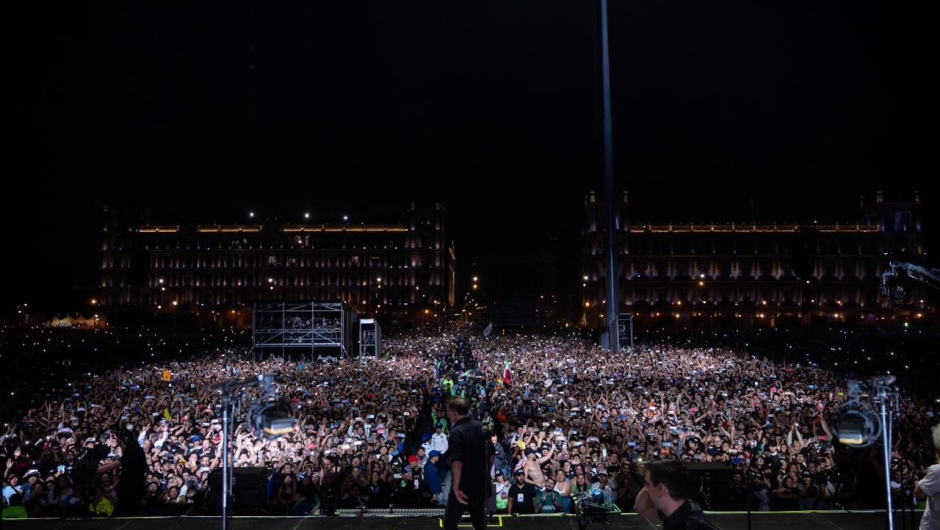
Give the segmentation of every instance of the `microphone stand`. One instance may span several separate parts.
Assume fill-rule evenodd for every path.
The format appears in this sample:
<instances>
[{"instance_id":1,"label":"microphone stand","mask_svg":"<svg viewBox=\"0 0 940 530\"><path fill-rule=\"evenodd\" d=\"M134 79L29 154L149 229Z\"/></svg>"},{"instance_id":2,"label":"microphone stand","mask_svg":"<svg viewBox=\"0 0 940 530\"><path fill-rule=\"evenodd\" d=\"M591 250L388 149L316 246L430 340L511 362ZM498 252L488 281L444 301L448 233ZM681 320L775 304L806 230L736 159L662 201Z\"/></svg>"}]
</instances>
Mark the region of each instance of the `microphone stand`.
<instances>
[{"instance_id":1,"label":"microphone stand","mask_svg":"<svg viewBox=\"0 0 940 530\"><path fill-rule=\"evenodd\" d=\"M900 508L901 514L900 518L901 522L901 529L906 530L906 523L907 511L905 495L906 495L907 481L903 477L903 471L902 476L901 484L899 488L899 496L901 505Z\"/></svg>"},{"instance_id":2,"label":"microphone stand","mask_svg":"<svg viewBox=\"0 0 940 530\"><path fill-rule=\"evenodd\" d=\"M911 477L903 480L902 495L902 506L906 507L908 502L917 501L914 497L914 486L913 473ZM913 502L913 505L909 507L906 513L908 514L911 529L915 530L915 518L916 502Z\"/></svg>"},{"instance_id":3,"label":"microphone stand","mask_svg":"<svg viewBox=\"0 0 940 530\"><path fill-rule=\"evenodd\" d=\"M885 482L887 497L886 513L887 521L887 529L894 530L893 503L891 485L891 443L893 439L892 430L892 411L897 409L898 391L892 388L888 385L877 385L877 393L879 400L883 439L883 450Z\"/></svg>"},{"instance_id":4,"label":"microphone stand","mask_svg":"<svg viewBox=\"0 0 940 530\"><path fill-rule=\"evenodd\" d=\"M231 457L231 449L228 442L233 435L234 421L233 422L234 410L233 394L244 387L262 385L266 393L269 392L277 376L273 374L260 374L255 378L239 378L230 380L220 384L211 386L209 390L220 390L222 399L222 421L223 425L222 432L222 477L223 489L221 502L222 506L222 530L229 530L232 515L229 504L233 497L234 471L234 463Z\"/></svg>"},{"instance_id":5,"label":"microphone stand","mask_svg":"<svg viewBox=\"0 0 940 530\"><path fill-rule=\"evenodd\" d=\"M234 463L230 454L229 440L233 434L232 430L234 422L230 412L233 408L233 393L242 387L255 383L242 378L227 381L217 386L221 392L222 402L222 439L221 443L222 455L222 495L221 499L222 521L222 530L228 530L230 527L232 514L229 505L233 492L233 478L234 472L233 467Z\"/></svg>"}]
</instances>

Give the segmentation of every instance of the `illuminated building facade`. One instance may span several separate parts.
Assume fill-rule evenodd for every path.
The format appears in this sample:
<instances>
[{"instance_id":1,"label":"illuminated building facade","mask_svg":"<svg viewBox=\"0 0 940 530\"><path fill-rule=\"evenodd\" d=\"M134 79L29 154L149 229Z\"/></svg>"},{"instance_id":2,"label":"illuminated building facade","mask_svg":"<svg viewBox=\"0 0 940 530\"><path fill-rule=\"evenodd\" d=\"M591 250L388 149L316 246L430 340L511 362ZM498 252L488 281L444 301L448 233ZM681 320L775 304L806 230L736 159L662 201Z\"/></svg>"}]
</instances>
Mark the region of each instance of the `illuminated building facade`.
<instances>
[{"instance_id":1,"label":"illuminated building facade","mask_svg":"<svg viewBox=\"0 0 940 530\"><path fill-rule=\"evenodd\" d=\"M659 328L701 326L759 327L874 324L936 322L937 307L928 300L940 293L931 286L912 281L906 286L904 300L885 293L883 282L893 260L925 266L927 259L923 245L920 196L916 192L911 202L885 202L881 191L872 205L860 207L859 222L823 225L775 224L636 224L628 222L629 198L625 192L617 203L617 250L620 314L632 314L636 325ZM603 328L606 315L606 216L607 206L592 193L585 200L586 225L582 253L582 325Z\"/></svg>"},{"instance_id":2,"label":"illuminated building facade","mask_svg":"<svg viewBox=\"0 0 940 530\"><path fill-rule=\"evenodd\" d=\"M273 222L241 225L159 225L146 223L146 219L126 222L116 212L108 213L102 232L100 293L97 299L102 311L115 316L136 312L159 316L186 317L203 325L210 322L227 327L251 328L251 310L255 303L282 301L341 301L361 317L376 318L384 322L431 327L442 325L445 311L454 306L456 256L446 244L443 206L421 209L413 205L380 224L312 224L296 225Z\"/></svg>"}]
</instances>

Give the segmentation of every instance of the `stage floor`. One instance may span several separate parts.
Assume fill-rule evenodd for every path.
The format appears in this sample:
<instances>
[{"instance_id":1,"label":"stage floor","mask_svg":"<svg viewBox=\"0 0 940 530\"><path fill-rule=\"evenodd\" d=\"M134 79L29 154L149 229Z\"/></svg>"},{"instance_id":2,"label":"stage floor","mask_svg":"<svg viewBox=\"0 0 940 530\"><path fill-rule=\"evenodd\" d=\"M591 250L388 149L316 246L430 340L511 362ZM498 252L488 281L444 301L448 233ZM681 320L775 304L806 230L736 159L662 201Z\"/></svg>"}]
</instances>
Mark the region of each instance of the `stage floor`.
<instances>
[{"instance_id":1,"label":"stage floor","mask_svg":"<svg viewBox=\"0 0 940 530\"><path fill-rule=\"evenodd\" d=\"M341 512L336 516L280 517L270 516L258 517L236 516L229 519L226 530L371 530L384 529L407 530L429 530L441 528L440 511L414 510L397 514L372 514L360 515L356 512ZM709 518L722 530L881 530L888 527L884 511L860 512L805 512L783 513L764 512L740 513L708 513ZM126 519L118 518L68 519L8 519L3 521L3 529L38 530L205 530L224 526L221 517L186 516ZM578 530L579 517L554 515L544 515L490 518L488 527L512 530ZM608 515L605 520L582 521L584 530L599 530L636 529L653 530L660 528L635 514ZM894 529L899 530L915 530L918 526L922 511L895 513ZM461 523L461 528L472 528L466 517Z\"/></svg>"}]
</instances>

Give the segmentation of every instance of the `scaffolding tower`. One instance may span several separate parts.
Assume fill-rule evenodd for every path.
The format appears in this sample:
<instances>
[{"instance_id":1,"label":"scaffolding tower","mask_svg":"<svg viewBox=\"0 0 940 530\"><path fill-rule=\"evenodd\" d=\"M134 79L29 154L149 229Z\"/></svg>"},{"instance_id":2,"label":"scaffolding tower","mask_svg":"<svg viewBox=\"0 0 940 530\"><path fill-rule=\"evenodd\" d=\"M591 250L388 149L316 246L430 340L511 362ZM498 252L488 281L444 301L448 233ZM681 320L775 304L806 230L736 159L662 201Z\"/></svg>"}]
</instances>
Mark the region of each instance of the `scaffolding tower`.
<instances>
[{"instance_id":1,"label":"scaffolding tower","mask_svg":"<svg viewBox=\"0 0 940 530\"><path fill-rule=\"evenodd\" d=\"M352 330L357 319L356 312L344 306L343 302L310 302L260 302L254 304L252 334L252 356L256 359L279 351L282 359L286 358L288 352L309 352L311 360L315 360L318 356L327 355L339 358L348 356L348 352L354 351Z\"/></svg>"}]
</instances>

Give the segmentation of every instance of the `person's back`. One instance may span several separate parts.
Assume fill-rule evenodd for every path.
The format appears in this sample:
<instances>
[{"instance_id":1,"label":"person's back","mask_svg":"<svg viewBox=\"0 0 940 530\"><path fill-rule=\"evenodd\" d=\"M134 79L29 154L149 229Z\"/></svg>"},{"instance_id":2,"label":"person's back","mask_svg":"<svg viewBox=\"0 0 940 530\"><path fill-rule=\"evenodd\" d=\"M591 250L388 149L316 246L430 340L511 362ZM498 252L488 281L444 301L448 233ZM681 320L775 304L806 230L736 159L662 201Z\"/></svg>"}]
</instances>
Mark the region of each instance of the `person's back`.
<instances>
[{"instance_id":1,"label":"person's back","mask_svg":"<svg viewBox=\"0 0 940 530\"><path fill-rule=\"evenodd\" d=\"M493 487L490 477L490 472L495 454L489 437L480 422L472 419L467 414L469 410L469 401L461 397L450 397L447 404L448 418L452 425L448 442L448 457L450 464L450 486L444 518L444 528L448 530L456 530L461 517L465 510L469 512L472 525L477 530L481 530L486 527L485 510L486 500L491 496Z\"/></svg>"},{"instance_id":2,"label":"person's back","mask_svg":"<svg viewBox=\"0 0 940 530\"><path fill-rule=\"evenodd\" d=\"M432 495L431 504L436 505L440 504L443 487L443 480L438 469L438 461L440 457L440 453L436 450L432 450L424 469L424 480Z\"/></svg>"},{"instance_id":3,"label":"person's back","mask_svg":"<svg viewBox=\"0 0 940 530\"><path fill-rule=\"evenodd\" d=\"M28 514L23 502L23 495L18 493L14 493L9 498L10 505L2 509L2 519L17 519L28 518Z\"/></svg>"},{"instance_id":4,"label":"person's back","mask_svg":"<svg viewBox=\"0 0 940 530\"><path fill-rule=\"evenodd\" d=\"M494 432L490 432L490 440L493 446L495 454L494 461L494 466L497 471L504 471L508 455L505 447L498 437L498 435Z\"/></svg>"},{"instance_id":5,"label":"person's back","mask_svg":"<svg viewBox=\"0 0 940 530\"><path fill-rule=\"evenodd\" d=\"M491 486L486 449L489 438L483 434L481 423L467 417L466 421L455 425L451 431L450 445L448 457L453 460L459 458L463 459L460 488L467 496L481 501L489 496ZM452 447L455 441L461 445L458 447Z\"/></svg>"},{"instance_id":6,"label":"person's back","mask_svg":"<svg viewBox=\"0 0 940 530\"><path fill-rule=\"evenodd\" d=\"M130 433L121 433L124 437L124 446L123 453L120 459L122 463L117 488L118 505L115 510L115 516L137 516L141 514L143 509L143 502L146 492L146 477L147 469L146 456L142 448Z\"/></svg>"}]
</instances>

